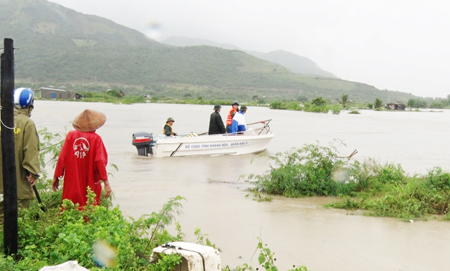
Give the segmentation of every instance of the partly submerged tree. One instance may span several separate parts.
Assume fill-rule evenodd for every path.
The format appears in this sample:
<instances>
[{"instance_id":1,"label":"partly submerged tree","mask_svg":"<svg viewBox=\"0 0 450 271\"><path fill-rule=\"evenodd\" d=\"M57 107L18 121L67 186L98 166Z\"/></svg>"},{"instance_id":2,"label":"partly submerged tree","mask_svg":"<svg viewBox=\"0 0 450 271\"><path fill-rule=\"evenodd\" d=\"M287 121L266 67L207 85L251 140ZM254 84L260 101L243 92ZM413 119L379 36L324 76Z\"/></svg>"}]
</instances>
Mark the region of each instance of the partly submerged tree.
<instances>
[{"instance_id":1,"label":"partly submerged tree","mask_svg":"<svg viewBox=\"0 0 450 271\"><path fill-rule=\"evenodd\" d=\"M381 100L378 98L377 97L374 104L374 108L377 109L382 107L382 102L383 104L382 100Z\"/></svg>"},{"instance_id":2,"label":"partly submerged tree","mask_svg":"<svg viewBox=\"0 0 450 271\"><path fill-rule=\"evenodd\" d=\"M314 99L311 102L311 104L318 106L323 106L327 104L327 101L325 100L321 97L318 97Z\"/></svg>"},{"instance_id":3,"label":"partly submerged tree","mask_svg":"<svg viewBox=\"0 0 450 271\"><path fill-rule=\"evenodd\" d=\"M341 96L341 100L339 100L339 102L345 109L348 103L348 94L344 94Z\"/></svg>"}]
</instances>

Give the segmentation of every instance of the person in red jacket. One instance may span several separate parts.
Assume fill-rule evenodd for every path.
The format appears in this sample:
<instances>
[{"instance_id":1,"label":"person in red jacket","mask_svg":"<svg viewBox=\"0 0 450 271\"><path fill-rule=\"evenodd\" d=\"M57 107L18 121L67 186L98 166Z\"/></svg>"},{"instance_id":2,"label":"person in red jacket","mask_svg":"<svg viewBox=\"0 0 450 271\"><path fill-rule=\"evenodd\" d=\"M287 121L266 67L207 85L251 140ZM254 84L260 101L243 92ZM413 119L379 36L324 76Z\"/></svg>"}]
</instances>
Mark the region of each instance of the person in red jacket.
<instances>
[{"instance_id":1,"label":"person in red jacket","mask_svg":"<svg viewBox=\"0 0 450 271\"><path fill-rule=\"evenodd\" d=\"M75 204L79 204L80 209L86 206L87 198L87 188L89 187L96 194L94 205L99 205L102 188L101 183L103 180L107 198L111 193L111 188L108 181L108 175L106 169L108 156L101 137L94 132L106 122L106 116L101 112L87 109L77 116L73 122L73 126L76 130L69 132L63 145L56 167L52 184L53 191L56 191L59 187L59 178L64 177L63 191L62 200L66 199L70 200Z\"/></svg>"},{"instance_id":2,"label":"person in red jacket","mask_svg":"<svg viewBox=\"0 0 450 271\"><path fill-rule=\"evenodd\" d=\"M229 132L230 127L232 124L232 122L234 115L238 112L238 108L239 104L237 101L234 101L232 105L232 107L229 112L227 117L226 126L226 131Z\"/></svg>"}]
</instances>

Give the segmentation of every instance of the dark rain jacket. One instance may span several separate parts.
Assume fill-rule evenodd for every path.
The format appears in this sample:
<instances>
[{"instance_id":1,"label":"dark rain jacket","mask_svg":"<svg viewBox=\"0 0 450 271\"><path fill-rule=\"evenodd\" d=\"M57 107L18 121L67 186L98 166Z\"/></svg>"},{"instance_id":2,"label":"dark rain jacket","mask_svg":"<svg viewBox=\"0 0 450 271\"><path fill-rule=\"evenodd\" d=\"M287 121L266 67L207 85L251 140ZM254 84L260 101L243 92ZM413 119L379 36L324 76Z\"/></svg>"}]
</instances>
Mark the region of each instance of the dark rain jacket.
<instances>
[{"instance_id":1,"label":"dark rain jacket","mask_svg":"<svg viewBox=\"0 0 450 271\"><path fill-rule=\"evenodd\" d=\"M208 134L223 134L226 132L222 119L220 115L217 111L215 111L211 114L210 119L210 121Z\"/></svg>"},{"instance_id":2,"label":"dark rain jacket","mask_svg":"<svg viewBox=\"0 0 450 271\"><path fill-rule=\"evenodd\" d=\"M16 175L17 187L17 199L29 199L33 198L33 189L25 177L31 173L36 179L39 177L40 170L39 153L39 138L35 124L28 116L28 109L21 109L15 111L14 121L15 125L14 132L15 156ZM3 174L0 174L0 193L3 194ZM0 173L3 171L2 166L2 154L0 148ZM1 129L5 129L5 127L1 125Z\"/></svg>"},{"instance_id":3,"label":"dark rain jacket","mask_svg":"<svg viewBox=\"0 0 450 271\"><path fill-rule=\"evenodd\" d=\"M166 136L176 135L177 134L173 132L172 126L168 123L167 123L164 125L163 132Z\"/></svg>"}]
</instances>

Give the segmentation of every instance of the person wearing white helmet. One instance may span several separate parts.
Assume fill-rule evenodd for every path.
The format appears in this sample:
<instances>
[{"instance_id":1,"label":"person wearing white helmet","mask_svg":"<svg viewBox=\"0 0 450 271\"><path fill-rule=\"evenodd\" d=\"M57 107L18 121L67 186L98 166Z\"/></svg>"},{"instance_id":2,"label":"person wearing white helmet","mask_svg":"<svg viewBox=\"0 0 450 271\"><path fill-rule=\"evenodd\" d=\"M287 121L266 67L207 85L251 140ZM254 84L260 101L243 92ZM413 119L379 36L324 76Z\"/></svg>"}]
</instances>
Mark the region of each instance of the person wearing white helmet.
<instances>
[{"instance_id":1,"label":"person wearing white helmet","mask_svg":"<svg viewBox=\"0 0 450 271\"><path fill-rule=\"evenodd\" d=\"M16 175L17 187L17 196L19 208L28 208L33 197L33 187L39 177L40 168L39 155L39 138L35 124L30 118L31 112L34 107L34 93L32 89L28 88L18 88L14 90L14 103L15 107L14 116L14 127L10 127L14 132L15 156ZM3 224L3 200L0 204L0 224ZM3 194L3 177L0 173L0 194ZM0 171L2 170L2 162L0 161ZM8 127L3 126L0 128L4 129ZM0 160L2 154L0 153Z\"/></svg>"}]
</instances>

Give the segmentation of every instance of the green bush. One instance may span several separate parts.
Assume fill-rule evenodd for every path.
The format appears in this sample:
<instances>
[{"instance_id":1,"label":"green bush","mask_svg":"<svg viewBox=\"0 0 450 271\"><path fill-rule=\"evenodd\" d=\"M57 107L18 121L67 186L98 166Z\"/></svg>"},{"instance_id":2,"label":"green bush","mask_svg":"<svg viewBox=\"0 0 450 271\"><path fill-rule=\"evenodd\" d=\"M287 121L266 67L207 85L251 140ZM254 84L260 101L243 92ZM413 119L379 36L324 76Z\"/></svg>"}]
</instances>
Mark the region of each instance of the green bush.
<instances>
[{"instance_id":1,"label":"green bush","mask_svg":"<svg viewBox=\"0 0 450 271\"><path fill-rule=\"evenodd\" d=\"M275 165L270 170L261 175L251 175L254 195L258 201L271 201L266 195L281 195L287 197L320 196L338 196L344 199L326 206L352 210L359 209L366 210L372 215L398 217L406 220L424 217L428 215L444 215L443 219L450 219L449 211L450 199L450 173L444 171L440 168L435 168L429 171L426 175L410 177L406 175L401 165L389 163L382 165L371 159L363 162L353 161L343 157L339 157L335 146L326 147L312 144L305 144L303 148L293 149L284 153L279 153L271 158Z\"/></svg>"},{"instance_id":2,"label":"green bush","mask_svg":"<svg viewBox=\"0 0 450 271\"><path fill-rule=\"evenodd\" d=\"M383 103L382 100L381 100L378 98L377 97L374 104L374 108L377 109L381 108Z\"/></svg>"},{"instance_id":3,"label":"green bush","mask_svg":"<svg viewBox=\"0 0 450 271\"><path fill-rule=\"evenodd\" d=\"M60 205L54 203L47 205L50 200L60 203L60 194L56 197L48 197L47 192L41 195L47 208L45 213L36 205L19 213L18 225L19 231L18 255L15 257L20 260L15 262L10 258L0 258L0 270L37 270L46 265L55 265L71 260L77 260L79 264L91 270L97 270L94 258L93 245L98 241L105 242L117 252L117 257L114 264L110 266L111 270L156 270L155 265L148 262L153 248L166 242L182 240L182 235L178 226L178 235L171 236L165 228L173 222L173 213L178 212L181 206L180 201L184 199L179 196L169 200L160 212L144 216L137 220L128 221L122 214L118 207L110 209L104 206L98 206L88 205L82 212L71 201L65 200L63 205L65 210L60 214ZM94 193L89 191L89 202L92 203L94 199Z\"/></svg>"},{"instance_id":4,"label":"green bush","mask_svg":"<svg viewBox=\"0 0 450 271\"><path fill-rule=\"evenodd\" d=\"M354 169L354 178L358 178L355 182L358 186L356 198L345 197L344 201L331 204L329 206L338 208L351 209L359 209L368 210L370 215L397 217L407 220L419 218L429 215L445 215L444 219L448 219L449 215L450 193L450 173L444 172L438 167L431 170L426 174L422 176L407 177L399 165L373 166L357 163ZM355 170L356 166L360 169Z\"/></svg>"},{"instance_id":5,"label":"green bush","mask_svg":"<svg viewBox=\"0 0 450 271\"><path fill-rule=\"evenodd\" d=\"M260 237L258 237L258 241L257 249L254 253L259 252L258 259L258 265L262 268L267 271L278 271L278 269L275 265L276 258L275 257L275 253L270 250ZM256 271L260 268L255 268L245 263L244 264L235 268L236 271ZM307 271L307 267L302 265L296 268L294 264L293 268L287 271ZM222 270L226 271L230 271L230 269L227 265L227 267Z\"/></svg>"},{"instance_id":6,"label":"green bush","mask_svg":"<svg viewBox=\"0 0 450 271\"><path fill-rule=\"evenodd\" d=\"M276 167L274 167L263 175L249 176L256 179L253 183L258 191L264 191L269 194L278 195L283 195L287 197L296 197L320 195L337 195L348 190L348 184L341 182L336 182L333 178L333 173L338 169L345 166L345 161L337 156L336 146L332 145L328 147L310 144L306 144L303 148L296 149L283 153L279 153L271 158L275 163Z\"/></svg>"},{"instance_id":7,"label":"green bush","mask_svg":"<svg viewBox=\"0 0 450 271\"><path fill-rule=\"evenodd\" d=\"M274 101L276 102L272 102L269 107L272 109L287 109L287 107L280 101Z\"/></svg>"}]
</instances>

